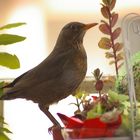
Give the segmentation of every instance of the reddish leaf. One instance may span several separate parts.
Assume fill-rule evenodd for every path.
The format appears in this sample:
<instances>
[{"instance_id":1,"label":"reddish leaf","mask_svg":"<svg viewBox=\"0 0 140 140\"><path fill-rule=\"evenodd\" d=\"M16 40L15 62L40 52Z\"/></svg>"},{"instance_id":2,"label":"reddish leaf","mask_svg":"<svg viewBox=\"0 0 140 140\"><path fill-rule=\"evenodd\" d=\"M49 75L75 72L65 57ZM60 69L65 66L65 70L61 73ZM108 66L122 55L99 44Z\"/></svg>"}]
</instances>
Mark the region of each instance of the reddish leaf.
<instances>
[{"instance_id":1,"label":"reddish leaf","mask_svg":"<svg viewBox=\"0 0 140 140\"><path fill-rule=\"evenodd\" d=\"M114 6L115 8L116 0L112 0L110 6L110 10L113 10Z\"/></svg>"},{"instance_id":2,"label":"reddish leaf","mask_svg":"<svg viewBox=\"0 0 140 140\"><path fill-rule=\"evenodd\" d=\"M99 80L100 73L100 69L98 68L94 70L93 74L96 80Z\"/></svg>"},{"instance_id":3,"label":"reddish leaf","mask_svg":"<svg viewBox=\"0 0 140 140\"><path fill-rule=\"evenodd\" d=\"M117 39L119 36L121 32L121 28L119 27L116 29L115 30L113 33L113 40Z\"/></svg>"},{"instance_id":4,"label":"reddish leaf","mask_svg":"<svg viewBox=\"0 0 140 140\"><path fill-rule=\"evenodd\" d=\"M104 17L108 19L110 16L110 12L107 6L103 6L101 9L101 12Z\"/></svg>"},{"instance_id":5,"label":"reddish leaf","mask_svg":"<svg viewBox=\"0 0 140 140\"><path fill-rule=\"evenodd\" d=\"M103 89L103 85L104 85L102 80L98 80L95 85L95 89L98 91L101 91Z\"/></svg>"},{"instance_id":6,"label":"reddish leaf","mask_svg":"<svg viewBox=\"0 0 140 140\"><path fill-rule=\"evenodd\" d=\"M108 50L111 48L111 43L110 39L109 39L105 37L101 38L101 39L98 44L99 48L105 49Z\"/></svg>"},{"instance_id":7,"label":"reddish leaf","mask_svg":"<svg viewBox=\"0 0 140 140\"><path fill-rule=\"evenodd\" d=\"M114 46L115 51L119 51L123 48L123 44L121 43L116 43Z\"/></svg>"},{"instance_id":8,"label":"reddish leaf","mask_svg":"<svg viewBox=\"0 0 140 140\"><path fill-rule=\"evenodd\" d=\"M113 14L112 16L111 27L114 27L117 22L118 18L118 14Z\"/></svg>"},{"instance_id":9,"label":"reddish leaf","mask_svg":"<svg viewBox=\"0 0 140 140\"><path fill-rule=\"evenodd\" d=\"M104 57L109 58L113 58L114 56L114 54L109 52L104 53L107 55Z\"/></svg>"},{"instance_id":10,"label":"reddish leaf","mask_svg":"<svg viewBox=\"0 0 140 140\"><path fill-rule=\"evenodd\" d=\"M106 22L105 24L101 24L99 27L100 31L105 34L110 35L110 28L108 24Z\"/></svg>"}]
</instances>

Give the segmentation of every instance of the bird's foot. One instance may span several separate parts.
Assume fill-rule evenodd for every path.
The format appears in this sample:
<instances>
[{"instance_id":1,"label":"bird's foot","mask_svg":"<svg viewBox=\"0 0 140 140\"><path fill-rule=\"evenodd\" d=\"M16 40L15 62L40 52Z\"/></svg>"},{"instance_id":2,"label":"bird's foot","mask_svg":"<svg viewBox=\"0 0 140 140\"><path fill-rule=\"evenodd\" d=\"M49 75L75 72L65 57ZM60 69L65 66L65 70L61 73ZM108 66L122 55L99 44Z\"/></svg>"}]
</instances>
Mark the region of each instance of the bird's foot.
<instances>
[{"instance_id":1,"label":"bird's foot","mask_svg":"<svg viewBox=\"0 0 140 140\"><path fill-rule=\"evenodd\" d=\"M59 125L53 125L53 126L48 128L48 133L51 134L55 131L57 130L61 130L62 127Z\"/></svg>"},{"instance_id":2,"label":"bird's foot","mask_svg":"<svg viewBox=\"0 0 140 140\"><path fill-rule=\"evenodd\" d=\"M48 129L49 133L51 133L53 137L54 140L64 140L64 139L61 132L62 127L59 125L55 125L53 126Z\"/></svg>"}]
</instances>

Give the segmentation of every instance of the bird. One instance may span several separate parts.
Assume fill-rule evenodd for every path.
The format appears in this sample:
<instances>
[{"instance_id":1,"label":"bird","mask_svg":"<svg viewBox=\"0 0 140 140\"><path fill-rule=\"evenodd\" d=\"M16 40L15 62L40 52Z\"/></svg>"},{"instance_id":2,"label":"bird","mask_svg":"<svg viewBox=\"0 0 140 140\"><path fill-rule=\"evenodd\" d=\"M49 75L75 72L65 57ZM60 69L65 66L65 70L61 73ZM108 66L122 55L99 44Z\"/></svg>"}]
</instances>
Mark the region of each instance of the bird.
<instances>
[{"instance_id":1,"label":"bird","mask_svg":"<svg viewBox=\"0 0 140 140\"><path fill-rule=\"evenodd\" d=\"M23 98L24 99L34 101L32 102L37 103L41 111L45 113L46 115L55 126L60 126L59 122L54 117L49 110L49 106L60 101L70 95L75 94L75 92L85 77L87 69L87 57L86 52L83 45L83 39L85 34L87 30L97 25L97 23L92 23L86 24L79 22L70 22L63 27L59 34L58 38L54 47L52 51L48 56L46 59L45 59L39 64L33 68L24 73L18 77L10 83L2 87L3 88L5 92L3 94L0 98L0 100L11 100L19 98Z\"/></svg>"}]
</instances>

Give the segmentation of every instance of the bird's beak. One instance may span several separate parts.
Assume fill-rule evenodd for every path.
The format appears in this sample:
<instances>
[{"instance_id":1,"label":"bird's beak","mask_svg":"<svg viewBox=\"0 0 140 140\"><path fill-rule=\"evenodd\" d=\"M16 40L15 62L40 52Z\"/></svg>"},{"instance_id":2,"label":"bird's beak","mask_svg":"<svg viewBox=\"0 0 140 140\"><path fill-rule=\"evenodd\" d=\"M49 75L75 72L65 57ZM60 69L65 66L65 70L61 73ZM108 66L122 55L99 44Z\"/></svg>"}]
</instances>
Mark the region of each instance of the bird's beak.
<instances>
[{"instance_id":1,"label":"bird's beak","mask_svg":"<svg viewBox=\"0 0 140 140\"><path fill-rule=\"evenodd\" d=\"M89 24L85 24L84 29L87 30L99 24L97 23L91 23Z\"/></svg>"}]
</instances>

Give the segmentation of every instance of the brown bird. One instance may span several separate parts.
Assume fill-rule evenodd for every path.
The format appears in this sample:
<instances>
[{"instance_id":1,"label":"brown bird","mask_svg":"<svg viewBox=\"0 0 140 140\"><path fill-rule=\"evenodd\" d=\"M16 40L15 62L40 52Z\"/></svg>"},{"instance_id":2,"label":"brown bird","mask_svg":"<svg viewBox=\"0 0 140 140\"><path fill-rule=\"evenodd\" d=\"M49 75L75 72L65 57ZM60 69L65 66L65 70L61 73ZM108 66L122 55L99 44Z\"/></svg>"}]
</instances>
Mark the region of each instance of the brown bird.
<instances>
[{"instance_id":1,"label":"brown bird","mask_svg":"<svg viewBox=\"0 0 140 140\"><path fill-rule=\"evenodd\" d=\"M54 103L55 103L64 98L65 98L71 94L74 94L76 90L85 77L87 69L87 58L85 50L83 46L83 38L87 30L92 27L96 25L97 25L97 23L85 24L77 22L72 22L64 26L60 33L55 46L53 50L47 58L37 66L18 77L11 83L2 88L7 88L6 92L0 98L0 100L9 100L19 98L24 98L28 100L32 100L33 102L38 103L39 107L47 116L52 122L55 125L59 125L58 121L55 119L49 111L49 106Z\"/></svg>"}]
</instances>

